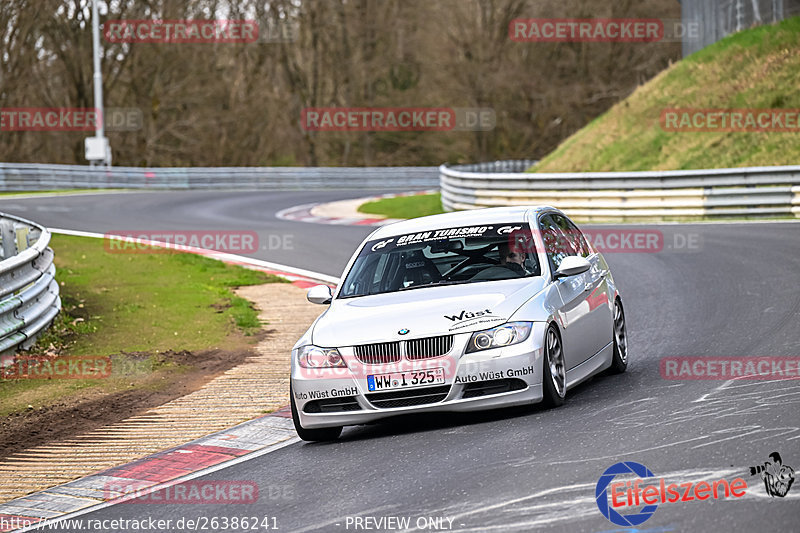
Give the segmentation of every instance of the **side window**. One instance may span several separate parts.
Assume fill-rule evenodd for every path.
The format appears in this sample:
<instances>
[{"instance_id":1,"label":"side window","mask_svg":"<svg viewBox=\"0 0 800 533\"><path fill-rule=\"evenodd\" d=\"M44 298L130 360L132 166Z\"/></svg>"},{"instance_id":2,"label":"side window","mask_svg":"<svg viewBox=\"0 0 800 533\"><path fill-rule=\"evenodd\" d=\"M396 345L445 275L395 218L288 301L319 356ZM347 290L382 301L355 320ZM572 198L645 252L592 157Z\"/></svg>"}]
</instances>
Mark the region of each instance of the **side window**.
<instances>
[{"instance_id":1,"label":"side window","mask_svg":"<svg viewBox=\"0 0 800 533\"><path fill-rule=\"evenodd\" d=\"M533 234L529 224L525 223L523 227L516 231L512 232L509 236L509 244L513 243L513 247L517 250L525 253L524 267L533 275L537 276L541 274L541 268L538 260L536 244L533 238Z\"/></svg>"},{"instance_id":2,"label":"side window","mask_svg":"<svg viewBox=\"0 0 800 533\"><path fill-rule=\"evenodd\" d=\"M377 292L381 290L380 283L386 269L386 265L388 261L389 254L381 254L378 259L372 281L372 291Z\"/></svg>"},{"instance_id":3,"label":"side window","mask_svg":"<svg viewBox=\"0 0 800 533\"><path fill-rule=\"evenodd\" d=\"M546 253L550 261L552 270L558 269L564 258L573 255L577 255L578 251L574 246L572 241L565 232L556 222L553 215L545 215L540 218L540 225Z\"/></svg>"},{"instance_id":4,"label":"side window","mask_svg":"<svg viewBox=\"0 0 800 533\"><path fill-rule=\"evenodd\" d=\"M556 223L562 230L569 240L577 255L584 257L588 257L592 253L592 249L588 244L582 232L570 220L563 216L559 215L552 215L552 217Z\"/></svg>"}]
</instances>

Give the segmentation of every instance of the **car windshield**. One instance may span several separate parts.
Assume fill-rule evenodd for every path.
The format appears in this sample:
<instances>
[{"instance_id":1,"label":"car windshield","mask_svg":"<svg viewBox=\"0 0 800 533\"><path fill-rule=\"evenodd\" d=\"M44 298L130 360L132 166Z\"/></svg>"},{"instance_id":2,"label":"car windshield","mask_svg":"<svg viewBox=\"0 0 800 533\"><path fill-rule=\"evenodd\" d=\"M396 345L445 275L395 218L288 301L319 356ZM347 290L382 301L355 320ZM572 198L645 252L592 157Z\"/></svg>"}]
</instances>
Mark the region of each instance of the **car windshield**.
<instances>
[{"instance_id":1,"label":"car windshield","mask_svg":"<svg viewBox=\"0 0 800 533\"><path fill-rule=\"evenodd\" d=\"M343 298L379 294L425 287L502 280L537 276L541 274L534 244L527 223L514 223L444 228L394 236L367 242L348 273L338 297Z\"/></svg>"}]
</instances>

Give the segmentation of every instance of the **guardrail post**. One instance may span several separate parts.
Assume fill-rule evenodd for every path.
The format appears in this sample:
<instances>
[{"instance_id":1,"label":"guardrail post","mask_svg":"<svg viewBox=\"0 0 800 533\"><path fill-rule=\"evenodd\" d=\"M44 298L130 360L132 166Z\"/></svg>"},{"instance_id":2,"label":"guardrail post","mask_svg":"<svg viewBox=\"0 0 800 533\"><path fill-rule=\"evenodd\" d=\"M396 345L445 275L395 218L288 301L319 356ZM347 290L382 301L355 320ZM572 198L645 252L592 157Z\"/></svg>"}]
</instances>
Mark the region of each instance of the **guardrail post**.
<instances>
[{"instance_id":1,"label":"guardrail post","mask_svg":"<svg viewBox=\"0 0 800 533\"><path fill-rule=\"evenodd\" d=\"M14 221L4 219L0 221L0 240L2 243L2 247L3 259L7 259L17 254L17 246L14 229Z\"/></svg>"},{"instance_id":2,"label":"guardrail post","mask_svg":"<svg viewBox=\"0 0 800 533\"><path fill-rule=\"evenodd\" d=\"M29 228L24 226L16 228L15 232L17 253L22 252L29 247L28 235L29 237Z\"/></svg>"}]
</instances>

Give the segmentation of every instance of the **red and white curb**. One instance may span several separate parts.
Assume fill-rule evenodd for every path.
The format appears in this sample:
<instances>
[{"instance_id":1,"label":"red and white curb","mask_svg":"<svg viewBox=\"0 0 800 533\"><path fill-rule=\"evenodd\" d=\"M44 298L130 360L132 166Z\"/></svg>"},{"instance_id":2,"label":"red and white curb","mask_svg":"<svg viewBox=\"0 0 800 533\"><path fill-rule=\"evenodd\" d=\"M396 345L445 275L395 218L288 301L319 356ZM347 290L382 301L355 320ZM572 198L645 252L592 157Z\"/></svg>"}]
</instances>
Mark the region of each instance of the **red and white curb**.
<instances>
[{"instance_id":1,"label":"red and white curb","mask_svg":"<svg viewBox=\"0 0 800 533\"><path fill-rule=\"evenodd\" d=\"M120 490L126 487L135 488L135 497L145 497L149 494L173 485L196 478L263 455L299 441L294 430L291 416L286 407L273 413L174 448L58 486L34 493L0 505L0 532L40 529L60 520L77 516L129 500L131 494Z\"/></svg>"},{"instance_id":2,"label":"red and white curb","mask_svg":"<svg viewBox=\"0 0 800 533\"><path fill-rule=\"evenodd\" d=\"M283 220L322 224L343 225L380 226L400 221L405 219L379 217L354 211L346 216L320 216L313 213L321 208L338 202L318 203L305 204L288 208L276 213L276 217ZM392 193L371 197L359 198L361 204L382 199L430 194L438 192L438 189L400 193Z\"/></svg>"}]
</instances>

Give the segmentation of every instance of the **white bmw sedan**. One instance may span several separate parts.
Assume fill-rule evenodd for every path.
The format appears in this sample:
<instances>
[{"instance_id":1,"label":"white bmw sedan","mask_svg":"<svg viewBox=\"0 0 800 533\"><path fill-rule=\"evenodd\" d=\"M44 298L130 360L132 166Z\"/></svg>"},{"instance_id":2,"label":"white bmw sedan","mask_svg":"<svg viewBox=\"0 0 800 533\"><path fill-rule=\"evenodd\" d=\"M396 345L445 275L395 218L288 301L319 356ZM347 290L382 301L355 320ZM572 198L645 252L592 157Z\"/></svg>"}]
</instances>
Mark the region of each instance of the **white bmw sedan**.
<instances>
[{"instance_id":1,"label":"white bmw sedan","mask_svg":"<svg viewBox=\"0 0 800 533\"><path fill-rule=\"evenodd\" d=\"M370 234L353 255L335 292L323 285L309 289L308 300L329 306L294 346L291 361L291 405L295 428L302 439L312 441L337 439L343 426L366 423L387 417L415 412L446 412L480 410L545 401L550 407L563 404L568 389L605 370L622 373L627 367L627 337L622 301L606 262L562 211L550 207L514 207L458 212L419 218L383 226Z\"/></svg>"}]
</instances>

